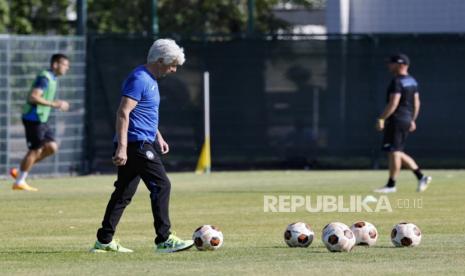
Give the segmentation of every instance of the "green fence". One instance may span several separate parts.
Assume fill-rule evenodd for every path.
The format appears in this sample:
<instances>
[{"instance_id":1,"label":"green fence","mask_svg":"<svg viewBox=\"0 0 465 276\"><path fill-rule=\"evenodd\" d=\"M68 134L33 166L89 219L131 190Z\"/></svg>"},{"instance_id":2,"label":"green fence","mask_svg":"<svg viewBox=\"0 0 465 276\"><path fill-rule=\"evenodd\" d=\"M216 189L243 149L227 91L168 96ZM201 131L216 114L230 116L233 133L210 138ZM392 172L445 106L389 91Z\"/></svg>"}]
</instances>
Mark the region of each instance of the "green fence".
<instances>
[{"instance_id":1,"label":"green fence","mask_svg":"<svg viewBox=\"0 0 465 276\"><path fill-rule=\"evenodd\" d=\"M412 61L411 72L419 82L422 101L422 108L417 130L408 140L407 151L417 157L426 167L462 167L465 163L465 130L463 122L465 97L463 91L465 68L465 37L457 35L423 35L419 36L390 36L292 37L288 40L267 38L250 40L236 39L225 41L179 41L186 51L187 62L176 74L160 81L161 99L160 116L160 128L173 149L165 163L172 169L189 170L194 168L203 139L202 75L204 71L210 71L211 87L211 108L212 160L214 169L278 168L371 168L384 164L384 156L380 151L381 135L374 130L375 119L385 106L386 88L390 78L383 60L391 53L401 51L408 54ZM87 124L89 137L87 151L90 170L97 171L111 170L112 139L114 131L114 115L119 101L121 84L127 74L136 66L142 63L153 40L146 38L108 37L93 36L88 40L88 55Z\"/></svg>"}]
</instances>

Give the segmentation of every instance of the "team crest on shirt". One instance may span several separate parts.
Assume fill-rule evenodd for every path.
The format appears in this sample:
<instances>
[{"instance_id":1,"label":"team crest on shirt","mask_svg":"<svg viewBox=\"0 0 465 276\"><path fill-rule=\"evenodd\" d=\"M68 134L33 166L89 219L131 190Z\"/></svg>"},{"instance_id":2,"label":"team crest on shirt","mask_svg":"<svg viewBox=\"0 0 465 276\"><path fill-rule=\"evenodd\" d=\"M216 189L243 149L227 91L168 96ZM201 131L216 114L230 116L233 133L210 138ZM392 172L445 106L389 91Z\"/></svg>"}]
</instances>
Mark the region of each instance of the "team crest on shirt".
<instances>
[{"instance_id":1,"label":"team crest on shirt","mask_svg":"<svg viewBox=\"0 0 465 276\"><path fill-rule=\"evenodd\" d=\"M154 154L150 151L146 151L146 153L145 154L148 159L152 160L154 158Z\"/></svg>"}]
</instances>

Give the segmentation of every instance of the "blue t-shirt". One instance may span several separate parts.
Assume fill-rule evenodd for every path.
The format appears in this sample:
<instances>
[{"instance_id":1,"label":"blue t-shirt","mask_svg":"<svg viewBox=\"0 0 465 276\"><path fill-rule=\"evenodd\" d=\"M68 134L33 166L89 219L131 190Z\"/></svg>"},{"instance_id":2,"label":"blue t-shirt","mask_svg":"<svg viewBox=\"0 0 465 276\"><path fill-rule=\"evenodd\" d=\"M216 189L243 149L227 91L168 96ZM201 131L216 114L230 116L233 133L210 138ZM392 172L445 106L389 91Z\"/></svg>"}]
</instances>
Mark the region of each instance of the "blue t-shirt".
<instances>
[{"instance_id":1,"label":"blue t-shirt","mask_svg":"<svg viewBox=\"0 0 465 276\"><path fill-rule=\"evenodd\" d=\"M154 142L158 127L159 113L158 114L160 98L157 81L153 75L143 66L139 66L135 69L134 69L124 82L122 89L122 96L130 98L138 102L134 109L130 113L129 117L128 138L128 142L143 141ZM115 136L115 141L117 140L117 136Z\"/></svg>"}]
</instances>

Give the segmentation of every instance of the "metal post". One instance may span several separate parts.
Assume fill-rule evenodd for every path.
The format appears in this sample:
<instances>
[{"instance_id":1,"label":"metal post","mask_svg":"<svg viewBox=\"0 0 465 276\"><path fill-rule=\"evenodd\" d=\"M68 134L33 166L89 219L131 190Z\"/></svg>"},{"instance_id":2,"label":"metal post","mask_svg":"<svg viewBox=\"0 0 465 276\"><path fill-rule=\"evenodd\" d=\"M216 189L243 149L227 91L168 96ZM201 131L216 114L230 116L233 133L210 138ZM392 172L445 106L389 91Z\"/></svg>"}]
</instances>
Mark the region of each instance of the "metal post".
<instances>
[{"instance_id":1,"label":"metal post","mask_svg":"<svg viewBox=\"0 0 465 276\"><path fill-rule=\"evenodd\" d=\"M10 161L11 141L11 125L12 95L10 79L11 67L11 61L12 57L11 52L11 43L15 36L8 36L6 39L7 48L6 49L6 68L5 72L6 78L6 90L7 96L6 103L7 101L6 110L7 117L6 124L7 122L6 131L6 168L4 173L7 175L11 165Z\"/></svg>"},{"instance_id":2,"label":"metal post","mask_svg":"<svg viewBox=\"0 0 465 276\"><path fill-rule=\"evenodd\" d=\"M86 30L87 14L87 0L77 0L77 35L86 35L87 29Z\"/></svg>"},{"instance_id":3,"label":"metal post","mask_svg":"<svg viewBox=\"0 0 465 276\"><path fill-rule=\"evenodd\" d=\"M248 0L248 26L247 31L248 35L250 36L255 32L254 28L255 12L255 0Z\"/></svg>"},{"instance_id":4,"label":"metal post","mask_svg":"<svg viewBox=\"0 0 465 276\"><path fill-rule=\"evenodd\" d=\"M151 28L152 36L154 36L158 35L159 31L158 19L157 10L158 0L152 0L152 12L151 17L152 21Z\"/></svg>"},{"instance_id":5,"label":"metal post","mask_svg":"<svg viewBox=\"0 0 465 276\"><path fill-rule=\"evenodd\" d=\"M312 110L313 108L313 123L312 121L313 133L314 137L318 139L319 131L319 89L318 87L314 87L313 92L313 105Z\"/></svg>"},{"instance_id":6,"label":"metal post","mask_svg":"<svg viewBox=\"0 0 465 276\"><path fill-rule=\"evenodd\" d=\"M200 174L204 173L209 174L211 170L211 158L210 135L210 85L209 72L204 72L204 137L204 141L195 172L196 174Z\"/></svg>"},{"instance_id":7,"label":"metal post","mask_svg":"<svg viewBox=\"0 0 465 276\"><path fill-rule=\"evenodd\" d=\"M208 72L204 72L204 133L205 137L209 139L210 137L210 81L209 72L207 71Z\"/></svg>"},{"instance_id":8,"label":"metal post","mask_svg":"<svg viewBox=\"0 0 465 276\"><path fill-rule=\"evenodd\" d=\"M211 141L210 134L210 78L208 70L207 72L204 72L204 122L205 142L205 146L206 164L205 173L210 174L211 168L211 144L210 146Z\"/></svg>"},{"instance_id":9,"label":"metal post","mask_svg":"<svg viewBox=\"0 0 465 276\"><path fill-rule=\"evenodd\" d=\"M60 152L58 152L52 157L54 157L53 162L53 167L54 175L58 175L59 173L59 165L60 163L59 158ZM58 127L58 118L56 110L54 113L54 132L57 133ZM58 53L59 51L59 40L57 39L55 39L55 52ZM60 141L61 136L57 142L61 145Z\"/></svg>"}]
</instances>

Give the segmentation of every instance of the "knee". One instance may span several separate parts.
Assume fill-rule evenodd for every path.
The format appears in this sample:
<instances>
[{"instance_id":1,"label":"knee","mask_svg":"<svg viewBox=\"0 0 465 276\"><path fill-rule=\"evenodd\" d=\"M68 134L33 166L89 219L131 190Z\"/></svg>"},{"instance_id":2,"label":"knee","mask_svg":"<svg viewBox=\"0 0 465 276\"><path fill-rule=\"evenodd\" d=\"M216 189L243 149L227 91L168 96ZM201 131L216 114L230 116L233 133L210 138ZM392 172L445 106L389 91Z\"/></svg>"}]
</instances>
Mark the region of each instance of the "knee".
<instances>
[{"instance_id":1,"label":"knee","mask_svg":"<svg viewBox=\"0 0 465 276\"><path fill-rule=\"evenodd\" d=\"M127 206L131 203L132 199L133 198L123 198L122 197L121 202L124 206Z\"/></svg>"},{"instance_id":2,"label":"knee","mask_svg":"<svg viewBox=\"0 0 465 276\"><path fill-rule=\"evenodd\" d=\"M50 142L46 144L45 147L44 147L48 154L55 154L58 150L58 146L56 142Z\"/></svg>"},{"instance_id":3,"label":"knee","mask_svg":"<svg viewBox=\"0 0 465 276\"><path fill-rule=\"evenodd\" d=\"M122 205L125 207L126 206L130 204L132 200L132 196L129 196L124 193L124 190L119 190L117 189L112 193L110 201L116 202L117 204Z\"/></svg>"},{"instance_id":4,"label":"knee","mask_svg":"<svg viewBox=\"0 0 465 276\"><path fill-rule=\"evenodd\" d=\"M170 193L171 189L171 184L168 178L164 178L166 179L159 179L157 182L151 181L146 182L147 187L149 190L151 194L151 197L156 197L161 193L163 194Z\"/></svg>"},{"instance_id":5,"label":"knee","mask_svg":"<svg viewBox=\"0 0 465 276\"><path fill-rule=\"evenodd\" d=\"M29 150L28 154L27 155L28 157L37 158L41 155L44 149L42 146L41 148Z\"/></svg>"},{"instance_id":6,"label":"knee","mask_svg":"<svg viewBox=\"0 0 465 276\"><path fill-rule=\"evenodd\" d=\"M171 189L171 183L169 179L167 177L166 180L164 182L164 186L166 190L170 191Z\"/></svg>"}]
</instances>

